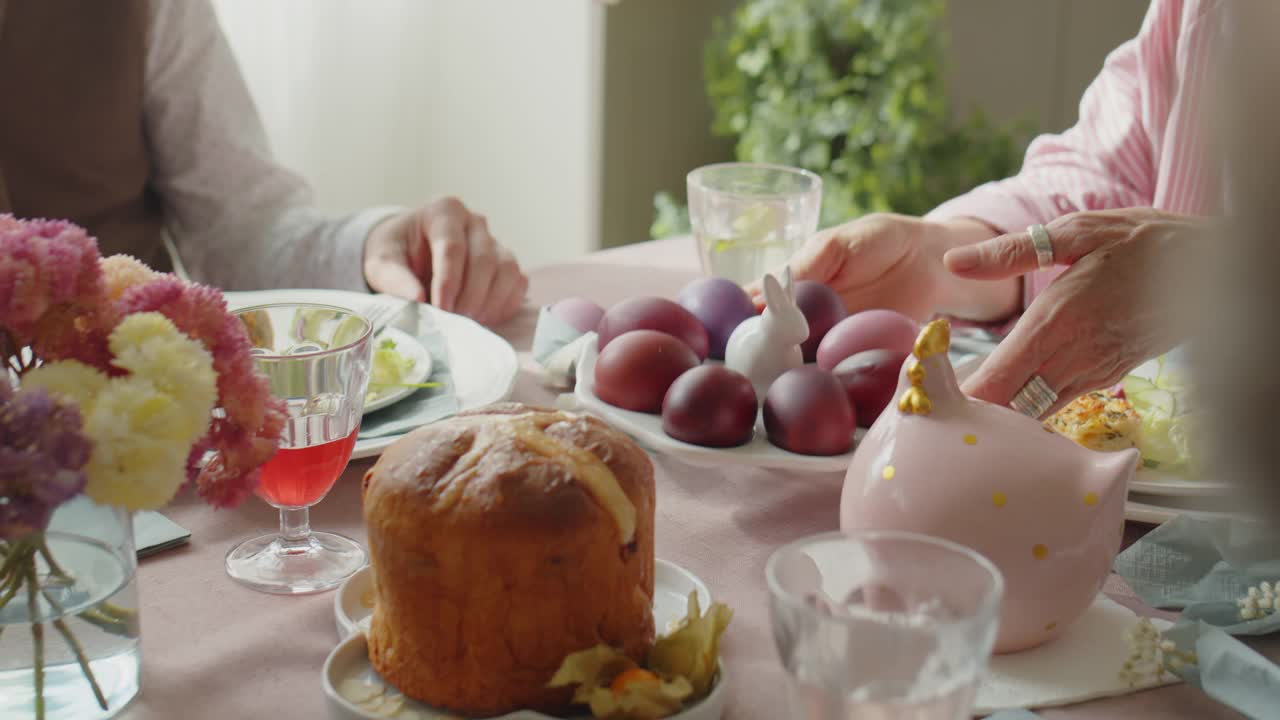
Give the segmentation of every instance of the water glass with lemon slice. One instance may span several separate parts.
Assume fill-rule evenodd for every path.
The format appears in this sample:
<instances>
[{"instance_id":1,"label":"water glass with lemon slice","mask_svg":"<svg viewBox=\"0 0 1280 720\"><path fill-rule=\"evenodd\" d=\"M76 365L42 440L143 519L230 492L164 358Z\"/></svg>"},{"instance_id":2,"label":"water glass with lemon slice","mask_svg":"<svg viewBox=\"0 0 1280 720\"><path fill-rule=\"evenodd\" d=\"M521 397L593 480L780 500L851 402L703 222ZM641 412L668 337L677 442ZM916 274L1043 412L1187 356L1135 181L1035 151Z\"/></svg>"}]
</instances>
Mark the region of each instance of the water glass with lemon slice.
<instances>
[{"instance_id":1,"label":"water glass with lemon slice","mask_svg":"<svg viewBox=\"0 0 1280 720\"><path fill-rule=\"evenodd\" d=\"M818 225L822 191L821 177L802 169L775 165L744 163L724 163L701 167L688 174L687 183L690 217L703 273L745 284L758 280L766 273L780 268Z\"/></svg>"}]
</instances>

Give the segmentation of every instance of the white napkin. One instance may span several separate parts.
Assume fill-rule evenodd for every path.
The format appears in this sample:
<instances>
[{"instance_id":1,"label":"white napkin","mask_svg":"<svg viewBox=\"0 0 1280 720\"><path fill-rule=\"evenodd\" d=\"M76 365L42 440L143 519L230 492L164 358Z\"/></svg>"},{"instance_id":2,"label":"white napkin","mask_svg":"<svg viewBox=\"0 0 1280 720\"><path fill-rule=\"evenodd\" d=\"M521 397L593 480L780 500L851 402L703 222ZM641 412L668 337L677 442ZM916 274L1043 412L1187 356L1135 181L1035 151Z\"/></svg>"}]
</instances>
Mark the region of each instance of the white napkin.
<instances>
[{"instance_id":1,"label":"white napkin","mask_svg":"<svg viewBox=\"0 0 1280 720\"><path fill-rule=\"evenodd\" d=\"M1056 641L1025 652L993 656L987 678L979 687L974 714L984 715L1005 709L1054 707L1128 693L1178 681L1167 674L1165 680L1131 688L1128 683L1119 679L1118 674L1130 653L1130 648L1124 637L1126 631L1139 621L1137 614L1100 593L1090 608ZM1162 632L1172 624L1166 621L1153 619L1153 624Z\"/></svg>"}]
</instances>

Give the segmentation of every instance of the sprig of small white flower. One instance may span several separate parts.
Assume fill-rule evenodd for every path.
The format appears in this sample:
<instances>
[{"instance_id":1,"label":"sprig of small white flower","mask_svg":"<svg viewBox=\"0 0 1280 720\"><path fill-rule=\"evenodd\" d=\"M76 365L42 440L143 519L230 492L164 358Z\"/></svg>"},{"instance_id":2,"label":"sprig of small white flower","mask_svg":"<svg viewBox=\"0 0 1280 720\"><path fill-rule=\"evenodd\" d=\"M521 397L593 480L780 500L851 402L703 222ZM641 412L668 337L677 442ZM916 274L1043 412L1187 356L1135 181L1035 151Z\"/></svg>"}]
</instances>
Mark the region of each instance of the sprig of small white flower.
<instances>
[{"instance_id":1,"label":"sprig of small white flower","mask_svg":"<svg viewBox=\"0 0 1280 720\"><path fill-rule=\"evenodd\" d=\"M1130 647L1131 652L1118 675L1121 680L1128 683L1131 688L1155 684L1164 680L1166 674L1197 663L1197 658L1194 652L1180 651L1172 640L1165 639L1149 618L1143 618L1125 632L1125 638Z\"/></svg>"},{"instance_id":2,"label":"sprig of small white flower","mask_svg":"<svg viewBox=\"0 0 1280 720\"><path fill-rule=\"evenodd\" d=\"M1277 592L1280 592L1280 579L1275 584L1264 581L1256 586L1249 587L1245 596L1237 600L1240 609L1239 614L1240 619L1246 621L1263 618L1280 610L1280 598L1277 598Z\"/></svg>"}]
</instances>

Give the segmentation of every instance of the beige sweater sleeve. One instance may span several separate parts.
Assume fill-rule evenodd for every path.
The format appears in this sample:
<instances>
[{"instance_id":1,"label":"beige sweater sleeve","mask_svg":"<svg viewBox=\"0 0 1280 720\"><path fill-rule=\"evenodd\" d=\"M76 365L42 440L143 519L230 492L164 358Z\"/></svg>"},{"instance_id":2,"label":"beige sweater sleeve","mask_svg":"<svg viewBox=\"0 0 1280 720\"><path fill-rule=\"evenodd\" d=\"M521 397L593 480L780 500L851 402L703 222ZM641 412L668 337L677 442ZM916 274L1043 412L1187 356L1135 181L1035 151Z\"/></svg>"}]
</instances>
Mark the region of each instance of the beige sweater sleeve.
<instances>
[{"instance_id":1,"label":"beige sweater sleeve","mask_svg":"<svg viewBox=\"0 0 1280 720\"><path fill-rule=\"evenodd\" d=\"M153 0L153 17L146 63L144 108L147 138L152 152L154 185L165 206L166 230L183 267L192 279L233 291L279 287L317 287L364 290L362 255L364 239L373 225L399 210L395 208L373 208L345 216L329 217L314 208L311 190L303 179L278 164L272 156L263 125L209 0Z\"/></svg>"}]
</instances>

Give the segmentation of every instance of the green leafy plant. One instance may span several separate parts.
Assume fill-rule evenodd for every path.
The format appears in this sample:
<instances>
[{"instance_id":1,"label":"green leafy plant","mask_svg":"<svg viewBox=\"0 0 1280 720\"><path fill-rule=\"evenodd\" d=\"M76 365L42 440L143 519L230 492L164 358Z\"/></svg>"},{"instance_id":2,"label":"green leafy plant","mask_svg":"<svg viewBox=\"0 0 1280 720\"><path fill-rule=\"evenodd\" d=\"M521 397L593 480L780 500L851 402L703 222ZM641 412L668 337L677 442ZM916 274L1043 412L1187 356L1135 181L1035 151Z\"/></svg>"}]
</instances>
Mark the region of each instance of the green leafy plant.
<instances>
[{"instance_id":1,"label":"green leafy plant","mask_svg":"<svg viewBox=\"0 0 1280 720\"><path fill-rule=\"evenodd\" d=\"M736 138L736 156L740 161L788 164L818 172L824 179L822 226L833 225L876 210L920 214L984 181L1007 176L1018 168L1025 132L996 126L977 111L957 122L949 113L943 73L944 0L744 0L726 21L718 22L706 50L704 70L707 92L714 111L713 133ZM658 193L651 234L660 237L688 230L687 210L668 193Z\"/></svg>"}]
</instances>

